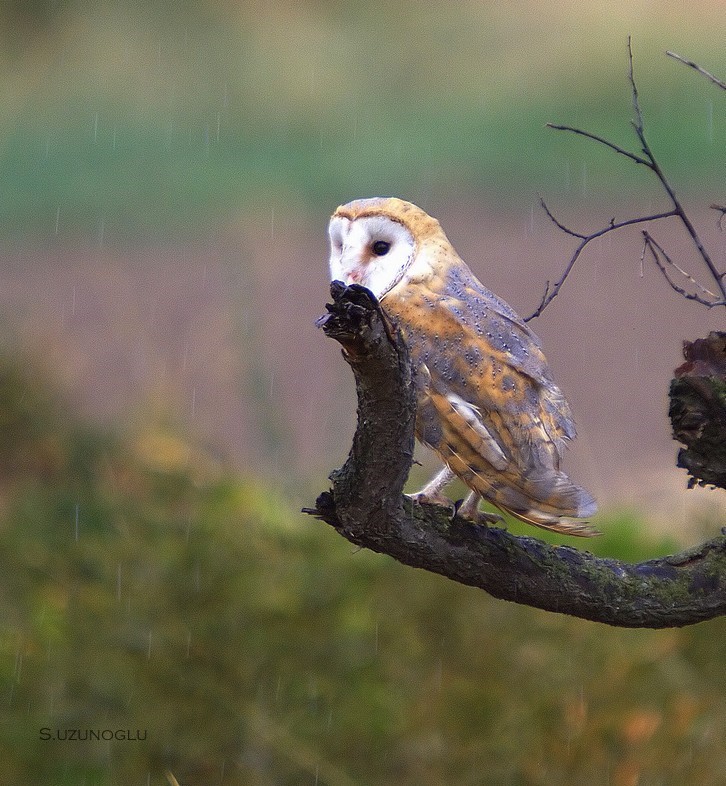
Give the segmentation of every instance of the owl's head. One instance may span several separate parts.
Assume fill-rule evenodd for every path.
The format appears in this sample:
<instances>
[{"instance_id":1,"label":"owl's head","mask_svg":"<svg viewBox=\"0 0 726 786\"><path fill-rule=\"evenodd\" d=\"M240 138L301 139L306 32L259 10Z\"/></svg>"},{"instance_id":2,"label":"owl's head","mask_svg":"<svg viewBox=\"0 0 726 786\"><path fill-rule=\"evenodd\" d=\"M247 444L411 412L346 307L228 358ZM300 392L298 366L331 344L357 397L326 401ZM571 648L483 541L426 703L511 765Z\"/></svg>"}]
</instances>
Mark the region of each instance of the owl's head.
<instances>
[{"instance_id":1,"label":"owl's head","mask_svg":"<svg viewBox=\"0 0 726 786\"><path fill-rule=\"evenodd\" d=\"M430 275L430 261L426 253L422 253L427 245L426 241L434 241L434 246L449 244L438 222L414 204L395 198L377 197L353 201L338 207L329 222L331 280L339 280L346 284L357 283L369 288L379 300L400 282Z\"/></svg>"}]
</instances>

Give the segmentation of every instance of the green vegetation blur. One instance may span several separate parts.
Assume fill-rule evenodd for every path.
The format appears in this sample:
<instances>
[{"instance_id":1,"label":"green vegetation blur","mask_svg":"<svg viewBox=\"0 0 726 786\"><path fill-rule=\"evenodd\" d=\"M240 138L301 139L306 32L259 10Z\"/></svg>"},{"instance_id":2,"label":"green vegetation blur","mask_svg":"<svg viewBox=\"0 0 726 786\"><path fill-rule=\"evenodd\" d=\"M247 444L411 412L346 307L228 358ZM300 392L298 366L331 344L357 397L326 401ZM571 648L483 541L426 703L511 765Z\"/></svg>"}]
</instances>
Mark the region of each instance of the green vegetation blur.
<instances>
[{"instance_id":1,"label":"green vegetation blur","mask_svg":"<svg viewBox=\"0 0 726 786\"><path fill-rule=\"evenodd\" d=\"M3 51L0 57L0 237L61 235L133 239L205 231L240 214L266 210L271 199L290 210L325 209L360 194L400 194L417 201L474 194L506 209L537 193L582 202L590 192L658 195L644 172L594 144L545 129L545 122L579 124L632 148L631 100L627 78L626 39L632 33L643 107L653 148L679 188L703 193L722 185L726 111L714 86L664 55L666 48L678 49L716 71L723 55L719 4L644 4L639 13L626 0L600 5L577 2L500 4L496 3L320 3L140 2L18 2L5 3Z\"/></svg>"},{"instance_id":2,"label":"green vegetation blur","mask_svg":"<svg viewBox=\"0 0 726 786\"><path fill-rule=\"evenodd\" d=\"M477 591L354 548L323 524L301 515L260 481L232 474L177 433L156 426L122 438L77 421L51 386L25 362L0 360L0 739L2 784L59 785L165 784L167 770L182 784L516 784L719 784L726 769L726 640L724 619L680 631L622 631L497 601ZM610 534L599 550L630 559L649 557L672 546L642 535L635 521L622 519L603 526Z\"/></svg>"}]
</instances>

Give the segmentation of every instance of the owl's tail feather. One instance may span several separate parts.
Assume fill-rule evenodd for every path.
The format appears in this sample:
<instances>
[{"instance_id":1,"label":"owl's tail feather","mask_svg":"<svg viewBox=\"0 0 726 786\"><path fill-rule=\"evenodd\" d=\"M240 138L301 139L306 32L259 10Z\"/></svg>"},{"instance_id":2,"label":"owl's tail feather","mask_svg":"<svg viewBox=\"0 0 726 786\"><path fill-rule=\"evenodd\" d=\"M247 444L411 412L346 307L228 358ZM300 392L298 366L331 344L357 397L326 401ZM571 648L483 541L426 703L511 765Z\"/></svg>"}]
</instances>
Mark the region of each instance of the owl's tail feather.
<instances>
[{"instance_id":1,"label":"owl's tail feather","mask_svg":"<svg viewBox=\"0 0 726 786\"><path fill-rule=\"evenodd\" d=\"M447 455L442 456L448 465L467 485L484 499L503 511L529 524L560 533L574 536L591 537L602 534L584 520L595 514L597 507L595 500L586 490L576 485L562 471L533 474L528 477L519 475L515 472L480 471L449 446Z\"/></svg>"},{"instance_id":2,"label":"owl's tail feather","mask_svg":"<svg viewBox=\"0 0 726 786\"><path fill-rule=\"evenodd\" d=\"M587 521L579 520L563 516L556 516L532 509L525 511L518 511L510 509L503 505L497 505L503 512L508 513L514 517L527 523L544 529L566 535L584 537L595 537L603 534L598 530L590 525Z\"/></svg>"},{"instance_id":3,"label":"owl's tail feather","mask_svg":"<svg viewBox=\"0 0 726 786\"><path fill-rule=\"evenodd\" d=\"M515 486L498 483L487 484L489 489L482 488L484 498L505 512L529 524L560 533L574 536L593 537L602 533L588 524L587 519L596 513L597 506L592 496L584 489L576 485L562 472L558 472L553 479L551 476L540 479L524 478Z\"/></svg>"},{"instance_id":4,"label":"owl's tail feather","mask_svg":"<svg viewBox=\"0 0 726 786\"><path fill-rule=\"evenodd\" d=\"M573 483L564 472L550 470L519 478L512 484L493 484L487 499L502 510L529 524L564 534L586 537L600 535L599 531L589 525L586 519L594 515L597 509L596 501L585 489Z\"/></svg>"},{"instance_id":5,"label":"owl's tail feather","mask_svg":"<svg viewBox=\"0 0 726 786\"><path fill-rule=\"evenodd\" d=\"M586 490L574 484L566 474L559 470L559 454L555 444L543 434L525 444L529 448L523 460L513 461L504 439L501 444L477 408L451 392L441 393L429 382L420 398L418 420L425 425L429 407L433 405L436 428L431 429L431 437L425 427L418 436L437 451L442 459L465 484L484 499L504 511L530 524L566 534L590 537L599 533L584 521L595 513L597 507L594 499ZM520 430L527 433L523 425Z\"/></svg>"}]
</instances>

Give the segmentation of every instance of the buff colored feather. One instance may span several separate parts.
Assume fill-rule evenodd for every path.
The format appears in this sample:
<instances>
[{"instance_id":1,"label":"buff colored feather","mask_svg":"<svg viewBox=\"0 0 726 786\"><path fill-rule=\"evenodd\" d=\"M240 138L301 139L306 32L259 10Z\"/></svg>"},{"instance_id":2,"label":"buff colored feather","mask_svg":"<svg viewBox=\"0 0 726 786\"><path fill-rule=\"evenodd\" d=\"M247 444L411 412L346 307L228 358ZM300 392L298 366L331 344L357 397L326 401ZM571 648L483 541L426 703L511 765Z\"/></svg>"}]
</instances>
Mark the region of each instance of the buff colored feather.
<instances>
[{"instance_id":1,"label":"buff colored feather","mask_svg":"<svg viewBox=\"0 0 726 786\"><path fill-rule=\"evenodd\" d=\"M398 199L375 199L355 201L339 207L331 220L331 274L372 287L386 312L404 332L416 372L418 395L416 430L418 439L436 452L458 477L484 500L530 524L572 535L589 536L598 533L581 520L592 516L597 508L593 496L570 480L559 467L565 445L576 436L571 410L554 380L537 337L507 304L483 286L456 253L437 221L415 205ZM381 239L390 249L379 255ZM334 255L339 243L340 259Z\"/></svg>"}]
</instances>

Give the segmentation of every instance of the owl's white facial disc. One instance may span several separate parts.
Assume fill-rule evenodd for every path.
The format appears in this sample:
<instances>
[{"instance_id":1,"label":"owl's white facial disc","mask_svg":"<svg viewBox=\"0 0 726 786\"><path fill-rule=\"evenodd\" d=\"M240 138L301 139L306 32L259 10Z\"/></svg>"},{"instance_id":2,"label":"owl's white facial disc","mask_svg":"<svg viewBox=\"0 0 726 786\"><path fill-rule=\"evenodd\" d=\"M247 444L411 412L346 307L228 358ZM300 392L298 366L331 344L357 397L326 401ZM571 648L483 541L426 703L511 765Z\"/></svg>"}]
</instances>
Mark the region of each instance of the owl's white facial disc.
<instances>
[{"instance_id":1,"label":"owl's white facial disc","mask_svg":"<svg viewBox=\"0 0 726 786\"><path fill-rule=\"evenodd\" d=\"M385 216L366 216L352 220L339 216L334 216L329 223L331 280L339 280L347 284L357 283L370 289L379 300L403 277L413 258L415 243L410 231L400 223Z\"/></svg>"}]
</instances>

